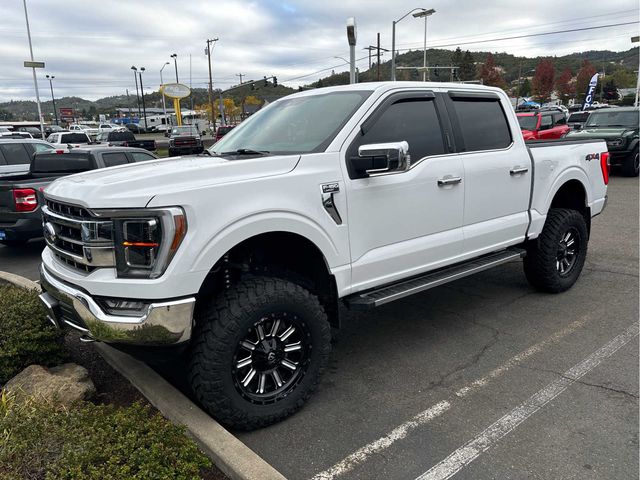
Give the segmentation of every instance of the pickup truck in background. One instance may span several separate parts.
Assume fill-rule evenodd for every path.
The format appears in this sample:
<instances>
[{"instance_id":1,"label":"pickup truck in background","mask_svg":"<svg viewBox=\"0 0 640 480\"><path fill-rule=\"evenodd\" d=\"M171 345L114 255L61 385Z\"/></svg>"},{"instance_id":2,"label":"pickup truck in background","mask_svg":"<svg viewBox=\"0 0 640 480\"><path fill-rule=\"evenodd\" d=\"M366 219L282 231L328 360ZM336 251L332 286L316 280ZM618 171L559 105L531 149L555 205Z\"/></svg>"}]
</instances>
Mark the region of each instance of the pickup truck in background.
<instances>
[{"instance_id":1,"label":"pickup truck in background","mask_svg":"<svg viewBox=\"0 0 640 480\"><path fill-rule=\"evenodd\" d=\"M626 176L638 177L640 170L639 145L639 133L640 111L639 107L621 107L617 108L603 108L591 111L581 130L570 132L569 138L576 140L599 139L606 141L610 157L610 163L612 167L617 167Z\"/></svg>"},{"instance_id":2,"label":"pickup truck in background","mask_svg":"<svg viewBox=\"0 0 640 480\"><path fill-rule=\"evenodd\" d=\"M566 117L563 112L554 110L552 111L545 111L529 113L517 113L517 118L525 140L549 140L562 138L568 134L570 128L567 124Z\"/></svg>"},{"instance_id":3,"label":"pickup truck in background","mask_svg":"<svg viewBox=\"0 0 640 480\"><path fill-rule=\"evenodd\" d=\"M144 150L135 148L95 147L91 149L55 150L47 150L36 152L33 156L28 173L20 175L12 175L0 181L0 243L11 246L22 245L32 238L43 237L42 221L40 208L42 204L42 190L58 178L90 170L156 159L156 156ZM0 152L4 145L0 141Z\"/></svg>"},{"instance_id":4,"label":"pickup truck in background","mask_svg":"<svg viewBox=\"0 0 640 480\"><path fill-rule=\"evenodd\" d=\"M29 171L31 161L32 157L35 152L46 151L55 149L55 146L42 140L27 138L0 137L0 179L19 174L23 174Z\"/></svg>"},{"instance_id":5,"label":"pickup truck in background","mask_svg":"<svg viewBox=\"0 0 640 480\"><path fill-rule=\"evenodd\" d=\"M340 302L352 309L369 309L523 257L525 276L540 291L558 293L573 287L584 266L592 218L604 211L609 171L607 147L602 140L525 142L507 95L500 89L478 85L414 82L383 82L315 89L283 97L251 116L208 150L210 157L189 156L81 174L56 181L46 189L43 213L47 245L41 256L41 298L54 324L79 330L87 341L105 341L125 349L156 353L166 359L184 352L188 357L187 378L199 403L224 424L245 430L277 422L298 410L311 395L329 359L331 326L340 326ZM72 246L61 238L72 236Z\"/></svg>"},{"instance_id":6,"label":"pickup truck in background","mask_svg":"<svg viewBox=\"0 0 640 480\"><path fill-rule=\"evenodd\" d=\"M119 146L141 148L150 151L154 151L158 148L154 139L146 140L137 140L135 136L130 130L120 130L104 131L98 134L97 138L97 142L108 144L110 146Z\"/></svg>"},{"instance_id":7,"label":"pickup truck in background","mask_svg":"<svg viewBox=\"0 0 640 480\"><path fill-rule=\"evenodd\" d=\"M60 148L64 149L69 148L77 148L88 145L93 143L90 137L84 132L80 131L71 131L67 132L59 132L51 134L47 138L47 142L54 144L56 148Z\"/></svg>"},{"instance_id":8,"label":"pickup truck in background","mask_svg":"<svg viewBox=\"0 0 640 480\"><path fill-rule=\"evenodd\" d=\"M203 152L204 148L201 137L198 131L197 126L193 125L185 125L183 126L176 126L172 127L169 133L169 142L168 153L170 157L178 155L198 154Z\"/></svg>"}]
</instances>

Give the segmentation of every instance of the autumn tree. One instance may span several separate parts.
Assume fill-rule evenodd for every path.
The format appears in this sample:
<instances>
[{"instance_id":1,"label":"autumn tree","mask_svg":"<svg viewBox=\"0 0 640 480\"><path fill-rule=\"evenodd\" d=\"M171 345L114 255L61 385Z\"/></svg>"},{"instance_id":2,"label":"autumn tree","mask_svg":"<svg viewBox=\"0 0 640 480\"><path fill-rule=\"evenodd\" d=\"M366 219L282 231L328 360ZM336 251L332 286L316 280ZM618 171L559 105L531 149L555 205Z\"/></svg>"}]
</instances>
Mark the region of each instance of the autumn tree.
<instances>
[{"instance_id":1,"label":"autumn tree","mask_svg":"<svg viewBox=\"0 0 640 480\"><path fill-rule=\"evenodd\" d=\"M580 98L584 99L590 80L596 72L595 68L588 60L584 60L580 69L577 75L576 84L576 91Z\"/></svg>"},{"instance_id":2,"label":"autumn tree","mask_svg":"<svg viewBox=\"0 0 640 480\"><path fill-rule=\"evenodd\" d=\"M462 60L459 66L458 74L458 78L462 81L467 81L472 80L476 78L476 68L474 58L471 53L467 50L462 58Z\"/></svg>"},{"instance_id":3,"label":"autumn tree","mask_svg":"<svg viewBox=\"0 0 640 480\"><path fill-rule=\"evenodd\" d=\"M572 81L573 76L571 70L567 68L561 74L556 81L556 89L560 98L564 104L567 102L569 98L573 97L575 94L575 85Z\"/></svg>"},{"instance_id":4,"label":"autumn tree","mask_svg":"<svg viewBox=\"0 0 640 480\"><path fill-rule=\"evenodd\" d=\"M542 103L547 102L553 92L555 76L555 68L551 60L547 59L543 59L537 64L532 82L533 95Z\"/></svg>"},{"instance_id":5,"label":"autumn tree","mask_svg":"<svg viewBox=\"0 0 640 480\"><path fill-rule=\"evenodd\" d=\"M506 88L506 83L501 73L500 69L496 66L495 61L493 55L489 53L484 64L480 67L479 76L482 80L484 85L493 86L501 88Z\"/></svg>"}]
</instances>

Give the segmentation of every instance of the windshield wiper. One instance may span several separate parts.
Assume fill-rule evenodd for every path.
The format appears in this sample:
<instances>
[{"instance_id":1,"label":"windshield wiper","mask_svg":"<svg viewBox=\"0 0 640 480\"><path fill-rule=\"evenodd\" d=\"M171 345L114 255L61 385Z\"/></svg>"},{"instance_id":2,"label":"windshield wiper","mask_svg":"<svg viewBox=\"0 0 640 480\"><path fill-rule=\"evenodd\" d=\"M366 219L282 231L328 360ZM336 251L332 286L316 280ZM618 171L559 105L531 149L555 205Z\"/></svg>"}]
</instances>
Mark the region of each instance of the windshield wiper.
<instances>
[{"instance_id":1,"label":"windshield wiper","mask_svg":"<svg viewBox=\"0 0 640 480\"><path fill-rule=\"evenodd\" d=\"M270 154L270 152L265 150L259 150L261 151L245 148L241 148L234 151L222 152L221 155L266 155Z\"/></svg>"}]
</instances>

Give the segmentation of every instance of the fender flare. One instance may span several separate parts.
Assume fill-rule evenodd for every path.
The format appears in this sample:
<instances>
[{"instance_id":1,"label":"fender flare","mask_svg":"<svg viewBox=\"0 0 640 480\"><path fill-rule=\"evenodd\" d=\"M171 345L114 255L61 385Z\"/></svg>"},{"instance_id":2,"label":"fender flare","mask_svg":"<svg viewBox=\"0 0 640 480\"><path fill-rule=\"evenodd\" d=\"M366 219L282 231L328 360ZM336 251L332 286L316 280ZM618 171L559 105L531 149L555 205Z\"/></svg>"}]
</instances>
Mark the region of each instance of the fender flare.
<instances>
[{"instance_id":1,"label":"fender flare","mask_svg":"<svg viewBox=\"0 0 640 480\"><path fill-rule=\"evenodd\" d=\"M557 177L549 190L544 202L543 210L538 213L546 216L555 197L558 192L564 185L570 181L578 181L582 186L585 192L585 207L589 207L593 201L593 193L589 187L590 183L587 174L580 168L573 166L566 169Z\"/></svg>"}]
</instances>

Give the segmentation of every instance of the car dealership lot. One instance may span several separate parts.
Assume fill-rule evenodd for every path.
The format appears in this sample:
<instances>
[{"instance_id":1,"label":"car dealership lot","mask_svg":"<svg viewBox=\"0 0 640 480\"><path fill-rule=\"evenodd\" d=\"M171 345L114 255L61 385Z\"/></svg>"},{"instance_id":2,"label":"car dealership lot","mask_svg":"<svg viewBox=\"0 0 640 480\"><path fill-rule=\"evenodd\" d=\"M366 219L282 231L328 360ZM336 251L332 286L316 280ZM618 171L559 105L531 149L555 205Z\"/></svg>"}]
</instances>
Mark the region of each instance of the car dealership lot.
<instances>
[{"instance_id":1,"label":"car dealership lot","mask_svg":"<svg viewBox=\"0 0 640 480\"><path fill-rule=\"evenodd\" d=\"M632 327L638 320L638 179L613 176L609 188L609 204L603 215L594 219L586 267L576 287L561 295L536 293L526 282L519 261L367 312L348 313L334 343L334 356L315 395L301 412L277 425L250 433L238 433L239 438L289 478L418 478L445 478L461 467L455 478L483 479L528 478L638 478L638 340ZM0 269L36 279L41 242L32 242L21 250L0 246Z\"/></svg>"}]
</instances>

